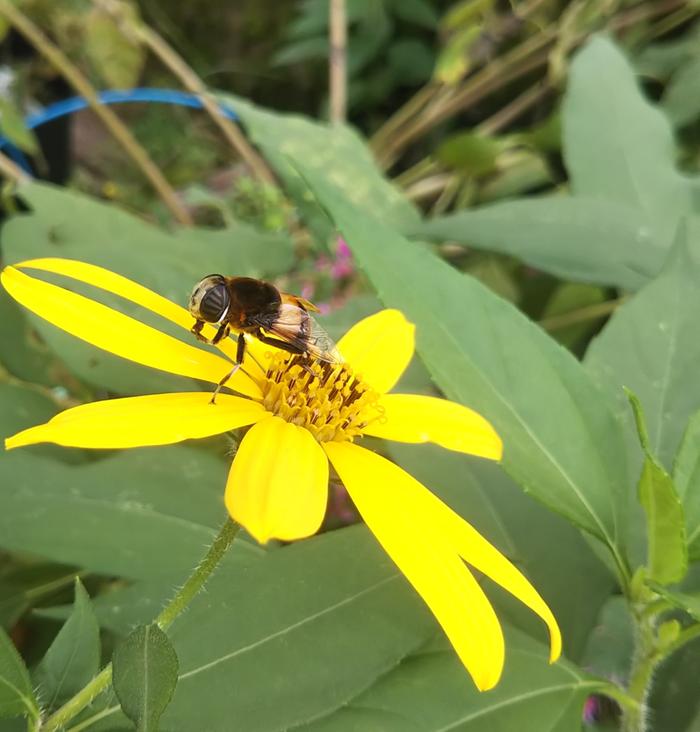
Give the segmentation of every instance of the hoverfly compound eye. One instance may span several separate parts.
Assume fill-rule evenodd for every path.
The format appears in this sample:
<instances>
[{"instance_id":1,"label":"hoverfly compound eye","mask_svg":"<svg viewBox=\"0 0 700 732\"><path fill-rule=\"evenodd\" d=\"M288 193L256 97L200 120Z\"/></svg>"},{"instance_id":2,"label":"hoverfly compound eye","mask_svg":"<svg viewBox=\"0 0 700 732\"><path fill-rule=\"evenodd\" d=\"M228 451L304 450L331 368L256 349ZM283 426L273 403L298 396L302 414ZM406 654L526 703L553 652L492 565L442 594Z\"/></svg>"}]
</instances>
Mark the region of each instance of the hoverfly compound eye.
<instances>
[{"instance_id":1,"label":"hoverfly compound eye","mask_svg":"<svg viewBox=\"0 0 700 732\"><path fill-rule=\"evenodd\" d=\"M189 309L193 317L212 323L220 323L228 312L230 302L227 288L221 276L217 275L210 275L199 282L195 287L190 298Z\"/></svg>"}]
</instances>

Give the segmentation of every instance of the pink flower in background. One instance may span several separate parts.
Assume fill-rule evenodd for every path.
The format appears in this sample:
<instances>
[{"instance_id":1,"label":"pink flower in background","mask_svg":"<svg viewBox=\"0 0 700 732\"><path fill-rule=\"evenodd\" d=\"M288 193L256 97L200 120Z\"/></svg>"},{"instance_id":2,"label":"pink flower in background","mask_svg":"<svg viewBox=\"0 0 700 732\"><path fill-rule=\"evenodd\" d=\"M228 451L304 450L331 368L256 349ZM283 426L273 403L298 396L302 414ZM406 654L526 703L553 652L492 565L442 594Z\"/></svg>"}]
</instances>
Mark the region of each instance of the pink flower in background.
<instances>
[{"instance_id":1,"label":"pink flower in background","mask_svg":"<svg viewBox=\"0 0 700 732\"><path fill-rule=\"evenodd\" d=\"M582 716L585 724L593 724L598 720L599 708L599 701L597 696L593 695L587 698L584 704Z\"/></svg>"},{"instance_id":2,"label":"pink flower in background","mask_svg":"<svg viewBox=\"0 0 700 732\"><path fill-rule=\"evenodd\" d=\"M352 254L350 248L342 237L338 237L336 248L336 256L335 260L331 266L331 276L335 279L340 279L351 276L354 272L354 264L352 260Z\"/></svg>"}]
</instances>

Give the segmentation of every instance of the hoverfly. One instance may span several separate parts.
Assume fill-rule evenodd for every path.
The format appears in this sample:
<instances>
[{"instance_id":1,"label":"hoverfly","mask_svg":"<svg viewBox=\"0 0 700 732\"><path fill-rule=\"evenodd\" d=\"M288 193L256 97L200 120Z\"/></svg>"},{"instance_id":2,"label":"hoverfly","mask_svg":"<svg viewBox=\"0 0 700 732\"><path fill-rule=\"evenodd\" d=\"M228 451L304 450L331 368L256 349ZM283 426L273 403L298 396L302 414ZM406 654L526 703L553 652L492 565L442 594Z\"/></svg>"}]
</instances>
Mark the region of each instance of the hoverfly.
<instances>
[{"instance_id":1,"label":"hoverfly","mask_svg":"<svg viewBox=\"0 0 700 732\"><path fill-rule=\"evenodd\" d=\"M332 339L309 313L318 311L317 307L304 298L281 292L273 285L264 281L247 277L229 277L218 274L213 274L205 277L195 285L189 300L189 311L196 321L191 331L200 341L210 344L217 344L232 331L238 333L236 359L233 369L219 384L212 398L212 403L222 387L242 365L246 346L244 334L249 334L266 344L293 354L297 354L331 363L342 363L343 359ZM211 340L200 333L206 323L218 325L218 330Z\"/></svg>"}]
</instances>

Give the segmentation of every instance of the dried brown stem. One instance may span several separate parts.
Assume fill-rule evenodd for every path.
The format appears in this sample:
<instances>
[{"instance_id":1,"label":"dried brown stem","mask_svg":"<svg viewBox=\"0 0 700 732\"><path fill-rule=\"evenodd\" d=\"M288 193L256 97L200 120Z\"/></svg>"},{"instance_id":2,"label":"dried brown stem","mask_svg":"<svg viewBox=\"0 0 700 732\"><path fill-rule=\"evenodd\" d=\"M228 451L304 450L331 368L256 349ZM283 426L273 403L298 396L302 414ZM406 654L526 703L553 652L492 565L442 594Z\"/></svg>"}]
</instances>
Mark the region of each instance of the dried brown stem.
<instances>
[{"instance_id":1,"label":"dried brown stem","mask_svg":"<svg viewBox=\"0 0 700 732\"><path fill-rule=\"evenodd\" d=\"M0 151L0 175L13 182L21 182L29 179L28 174L12 160Z\"/></svg>"},{"instance_id":2,"label":"dried brown stem","mask_svg":"<svg viewBox=\"0 0 700 732\"><path fill-rule=\"evenodd\" d=\"M509 103L479 125L477 129L482 133L488 135L492 135L501 131L548 94L551 88L545 83L541 82L537 82Z\"/></svg>"},{"instance_id":3,"label":"dried brown stem","mask_svg":"<svg viewBox=\"0 0 700 732\"><path fill-rule=\"evenodd\" d=\"M329 100L330 121L334 124L339 124L345 122L347 110L347 24L345 0L330 0L329 19L329 39L330 43L329 66Z\"/></svg>"},{"instance_id":4,"label":"dried brown stem","mask_svg":"<svg viewBox=\"0 0 700 732\"><path fill-rule=\"evenodd\" d=\"M126 25L126 20L117 16L118 21L122 20L124 33L132 34L155 54L160 60L180 81L187 90L198 96L205 110L221 131L228 142L248 167L252 175L262 182L276 186L276 179L264 160L249 143L235 122L225 117L216 98L209 92L201 79L179 54L158 34L144 23ZM99 4L115 14L113 4L108 0Z\"/></svg>"}]
</instances>

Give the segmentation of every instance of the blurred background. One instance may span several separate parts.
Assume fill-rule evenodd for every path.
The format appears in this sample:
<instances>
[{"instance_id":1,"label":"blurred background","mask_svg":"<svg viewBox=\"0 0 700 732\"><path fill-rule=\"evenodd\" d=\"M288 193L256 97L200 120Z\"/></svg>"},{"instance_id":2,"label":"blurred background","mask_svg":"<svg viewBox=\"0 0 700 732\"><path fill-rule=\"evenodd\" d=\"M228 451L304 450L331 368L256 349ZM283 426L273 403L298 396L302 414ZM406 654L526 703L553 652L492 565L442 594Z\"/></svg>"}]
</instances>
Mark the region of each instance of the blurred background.
<instances>
[{"instance_id":1,"label":"blurred background","mask_svg":"<svg viewBox=\"0 0 700 732\"><path fill-rule=\"evenodd\" d=\"M700 10L695 0L580 0L574 3L549 0L345 0L347 32L347 102L334 112L329 101L329 2L325 0L266 0L170 2L159 0L28 0L14 4L59 51L60 59L48 58L43 41L31 40L5 20L0 23L0 134L20 149L34 174L110 201L153 220L167 221L169 212L108 129L89 109L45 122L39 110L76 94L66 64L76 69L92 90L149 88L184 89L179 63L184 60L191 80L281 112L297 112L317 118L346 118L367 140L378 164L416 206L428 215L440 215L468 207L557 189L568 185L561 150L560 105L571 56L593 32L608 32L632 58L649 98L659 102L672 121L681 145L681 167L697 170L700 103ZM178 106L132 102L115 108L199 225L221 227L230 217L270 231L290 226L289 205L265 175L246 166L206 113ZM557 281L501 256L478 254L463 245L444 243L443 255L522 307L570 347L580 350L617 298L600 287L578 284L560 288ZM325 302L338 304L347 288L358 287L346 265L334 266L336 253L295 229L296 259L289 273L295 287ZM29 131L22 122L27 116L38 126Z\"/></svg>"}]
</instances>

